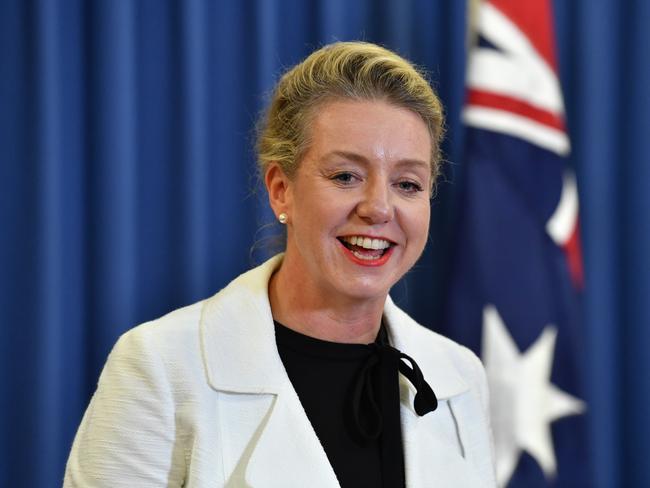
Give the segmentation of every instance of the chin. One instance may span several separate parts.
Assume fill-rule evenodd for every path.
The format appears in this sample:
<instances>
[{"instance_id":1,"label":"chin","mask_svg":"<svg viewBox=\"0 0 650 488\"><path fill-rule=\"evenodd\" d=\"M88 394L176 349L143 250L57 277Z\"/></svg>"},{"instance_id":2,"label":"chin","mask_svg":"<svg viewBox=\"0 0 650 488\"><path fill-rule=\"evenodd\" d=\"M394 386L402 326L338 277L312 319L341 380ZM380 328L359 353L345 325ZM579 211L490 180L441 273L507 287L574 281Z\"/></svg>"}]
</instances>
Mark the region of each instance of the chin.
<instances>
[{"instance_id":1,"label":"chin","mask_svg":"<svg viewBox=\"0 0 650 488\"><path fill-rule=\"evenodd\" d=\"M359 300L368 300L381 298L385 298L393 284L386 282L385 284L382 279L375 276L364 276L346 280L345 283L341 283L333 286L338 294Z\"/></svg>"}]
</instances>

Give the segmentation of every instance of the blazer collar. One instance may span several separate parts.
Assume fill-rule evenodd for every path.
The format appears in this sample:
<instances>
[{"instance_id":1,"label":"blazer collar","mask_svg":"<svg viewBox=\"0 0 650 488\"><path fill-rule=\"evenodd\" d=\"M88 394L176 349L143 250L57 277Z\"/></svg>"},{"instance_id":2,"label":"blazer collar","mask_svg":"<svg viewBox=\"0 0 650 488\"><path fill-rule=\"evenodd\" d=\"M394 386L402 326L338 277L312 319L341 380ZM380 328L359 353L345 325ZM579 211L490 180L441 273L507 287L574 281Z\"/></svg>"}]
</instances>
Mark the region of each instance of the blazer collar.
<instances>
[{"instance_id":1,"label":"blazer collar","mask_svg":"<svg viewBox=\"0 0 650 488\"><path fill-rule=\"evenodd\" d=\"M205 302L201 315L200 332L201 349L208 382L213 389L241 393L278 393L290 383L276 346L272 315L268 295L268 283L273 272L280 266L282 258L280 254L238 277L225 288ZM389 296L385 305L384 316L392 344L397 348L417 361L427 380L439 399L445 399L469 390L449 356L449 348L444 346L448 340L436 334L432 342L430 332L424 329L393 303Z\"/></svg>"},{"instance_id":2,"label":"blazer collar","mask_svg":"<svg viewBox=\"0 0 650 488\"><path fill-rule=\"evenodd\" d=\"M244 393L278 393L285 385L288 379L277 350L272 315L268 295L268 283L272 274L281 265L282 255L277 255L259 266L239 276L225 288L205 302L202 312L200 327L200 341L208 382L213 389Z\"/></svg>"}]
</instances>

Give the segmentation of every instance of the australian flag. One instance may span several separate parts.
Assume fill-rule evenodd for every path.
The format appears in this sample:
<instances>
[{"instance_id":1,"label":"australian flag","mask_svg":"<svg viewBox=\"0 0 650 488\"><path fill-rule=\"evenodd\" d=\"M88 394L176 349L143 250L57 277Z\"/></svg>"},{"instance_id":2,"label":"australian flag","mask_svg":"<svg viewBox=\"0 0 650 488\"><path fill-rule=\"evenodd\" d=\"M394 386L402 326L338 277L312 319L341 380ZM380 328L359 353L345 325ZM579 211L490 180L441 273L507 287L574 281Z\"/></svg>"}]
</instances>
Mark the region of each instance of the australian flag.
<instances>
[{"instance_id":1,"label":"australian flag","mask_svg":"<svg viewBox=\"0 0 650 488\"><path fill-rule=\"evenodd\" d=\"M592 487L586 420L588 409L581 380L584 333L579 306L583 277L578 228L578 195L575 177L566 162L570 147L564 121L564 111L555 55L550 0L492 0L480 2L476 16L476 43L470 52L467 79L467 96L463 117L467 130L461 206L454 264L450 285L446 322L448 335L474 349L485 363L489 384L499 486L520 487Z\"/></svg>"}]
</instances>

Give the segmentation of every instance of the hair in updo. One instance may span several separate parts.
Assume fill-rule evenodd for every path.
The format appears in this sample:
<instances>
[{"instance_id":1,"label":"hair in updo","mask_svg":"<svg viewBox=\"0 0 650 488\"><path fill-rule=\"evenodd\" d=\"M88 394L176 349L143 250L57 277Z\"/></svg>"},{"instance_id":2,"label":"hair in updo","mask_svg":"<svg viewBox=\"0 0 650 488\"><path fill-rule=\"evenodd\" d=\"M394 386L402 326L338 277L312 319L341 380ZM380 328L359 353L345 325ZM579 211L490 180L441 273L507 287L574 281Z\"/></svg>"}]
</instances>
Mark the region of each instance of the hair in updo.
<instances>
[{"instance_id":1,"label":"hair in updo","mask_svg":"<svg viewBox=\"0 0 650 488\"><path fill-rule=\"evenodd\" d=\"M338 42L326 46L314 52L283 75L274 90L270 104L258 127L257 148L259 167L262 177L271 163L276 162L288 177L293 177L309 144L309 126L316 107L326 102L339 99L362 100L381 100L417 113L427 126L431 141L431 183L434 184L439 173L440 159L440 145L444 130L444 118L442 105L423 73L408 61L388 49L366 42Z\"/></svg>"}]
</instances>

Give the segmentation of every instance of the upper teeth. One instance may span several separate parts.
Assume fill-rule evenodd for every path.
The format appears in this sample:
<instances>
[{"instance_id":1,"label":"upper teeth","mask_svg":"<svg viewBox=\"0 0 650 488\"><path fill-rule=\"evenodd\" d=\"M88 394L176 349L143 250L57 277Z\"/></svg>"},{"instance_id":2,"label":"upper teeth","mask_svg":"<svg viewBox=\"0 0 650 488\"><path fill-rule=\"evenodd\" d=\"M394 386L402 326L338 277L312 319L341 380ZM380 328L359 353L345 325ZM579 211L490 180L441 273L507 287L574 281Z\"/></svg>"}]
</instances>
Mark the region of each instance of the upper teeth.
<instances>
[{"instance_id":1,"label":"upper teeth","mask_svg":"<svg viewBox=\"0 0 650 488\"><path fill-rule=\"evenodd\" d=\"M343 240L351 244L368 249L385 249L391 246L388 241L381 239L372 239L368 237L358 236L347 236L342 238Z\"/></svg>"}]
</instances>

